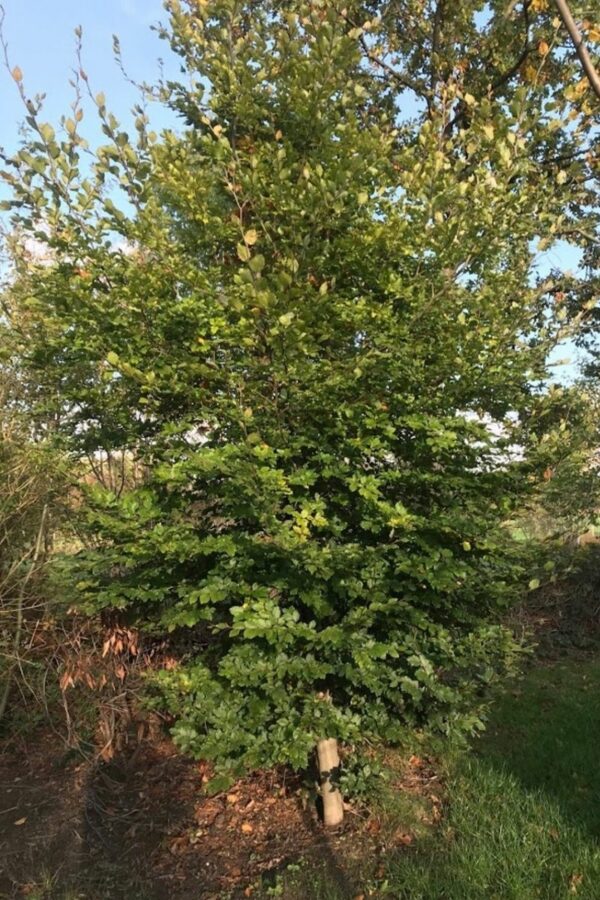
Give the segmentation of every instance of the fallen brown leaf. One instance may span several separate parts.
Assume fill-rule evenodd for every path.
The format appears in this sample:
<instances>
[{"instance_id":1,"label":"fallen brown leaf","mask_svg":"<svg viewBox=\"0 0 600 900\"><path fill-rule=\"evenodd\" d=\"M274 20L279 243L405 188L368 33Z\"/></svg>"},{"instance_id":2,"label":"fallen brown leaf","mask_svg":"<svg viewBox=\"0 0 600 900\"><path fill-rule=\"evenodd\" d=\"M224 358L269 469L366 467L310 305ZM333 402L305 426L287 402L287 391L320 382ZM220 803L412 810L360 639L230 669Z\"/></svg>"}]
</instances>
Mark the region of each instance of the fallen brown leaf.
<instances>
[{"instance_id":1,"label":"fallen brown leaf","mask_svg":"<svg viewBox=\"0 0 600 900\"><path fill-rule=\"evenodd\" d=\"M583 875L579 874L574 874L571 876L569 888L569 893L576 894L583 881Z\"/></svg>"},{"instance_id":2,"label":"fallen brown leaf","mask_svg":"<svg viewBox=\"0 0 600 900\"><path fill-rule=\"evenodd\" d=\"M408 833L399 833L395 836L397 842L403 845L407 846L411 844L413 840L413 836Z\"/></svg>"},{"instance_id":3,"label":"fallen brown leaf","mask_svg":"<svg viewBox=\"0 0 600 900\"><path fill-rule=\"evenodd\" d=\"M185 849L189 842L187 835L183 835L175 838L170 844L169 848L170 852L174 855L180 855L184 853Z\"/></svg>"}]
</instances>

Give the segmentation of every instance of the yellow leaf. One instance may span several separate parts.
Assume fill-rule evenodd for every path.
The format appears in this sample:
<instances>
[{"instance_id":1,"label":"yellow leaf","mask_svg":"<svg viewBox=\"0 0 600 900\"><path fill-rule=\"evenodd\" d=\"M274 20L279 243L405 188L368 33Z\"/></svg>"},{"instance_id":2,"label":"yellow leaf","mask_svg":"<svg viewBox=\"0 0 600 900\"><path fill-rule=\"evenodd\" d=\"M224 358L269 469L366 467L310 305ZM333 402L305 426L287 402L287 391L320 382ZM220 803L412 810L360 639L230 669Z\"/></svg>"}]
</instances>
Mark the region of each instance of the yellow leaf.
<instances>
[{"instance_id":1,"label":"yellow leaf","mask_svg":"<svg viewBox=\"0 0 600 900\"><path fill-rule=\"evenodd\" d=\"M544 58L549 52L549 46L546 41L542 40L538 44L538 53Z\"/></svg>"},{"instance_id":2,"label":"yellow leaf","mask_svg":"<svg viewBox=\"0 0 600 900\"><path fill-rule=\"evenodd\" d=\"M580 100L587 89L587 79L583 79L575 84L571 84L566 87L564 91L564 96L568 101L573 102ZM576 109L570 111L568 118L571 119L575 118L579 115L579 111Z\"/></svg>"},{"instance_id":3,"label":"yellow leaf","mask_svg":"<svg viewBox=\"0 0 600 900\"><path fill-rule=\"evenodd\" d=\"M258 238L258 232L254 229L250 229L244 233L244 239L246 244L252 246L257 242Z\"/></svg>"},{"instance_id":4,"label":"yellow leaf","mask_svg":"<svg viewBox=\"0 0 600 900\"><path fill-rule=\"evenodd\" d=\"M253 826L248 822L243 822L241 826L241 831L244 833L249 834L253 832Z\"/></svg>"},{"instance_id":5,"label":"yellow leaf","mask_svg":"<svg viewBox=\"0 0 600 900\"><path fill-rule=\"evenodd\" d=\"M12 75L13 79L17 82L21 82L23 78L23 74L21 69L17 66L15 66L12 71Z\"/></svg>"},{"instance_id":6,"label":"yellow leaf","mask_svg":"<svg viewBox=\"0 0 600 900\"><path fill-rule=\"evenodd\" d=\"M526 81L530 82L534 82L537 77L537 70L535 66L529 65L525 67L525 68L523 73Z\"/></svg>"}]
</instances>

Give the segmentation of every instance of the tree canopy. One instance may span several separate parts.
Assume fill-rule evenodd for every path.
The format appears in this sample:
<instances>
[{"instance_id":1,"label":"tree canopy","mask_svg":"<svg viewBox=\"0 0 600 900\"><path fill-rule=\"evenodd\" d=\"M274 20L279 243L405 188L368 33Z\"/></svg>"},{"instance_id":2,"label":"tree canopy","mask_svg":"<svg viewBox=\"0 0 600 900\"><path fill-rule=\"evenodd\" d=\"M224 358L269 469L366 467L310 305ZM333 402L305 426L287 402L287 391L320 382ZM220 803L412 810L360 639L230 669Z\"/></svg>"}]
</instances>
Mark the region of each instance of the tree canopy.
<instances>
[{"instance_id":1,"label":"tree canopy","mask_svg":"<svg viewBox=\"0 0 600 900\"><path fill-rule=\"evenodd\" d=\"M3 177L11 189L13 271L5 296L12 347L39 421L51 422L53 438L73 456L118 451L135 459L143 475L130 491L91 490L83 509L92 542L71 561L81 602L89 610L117 609L149 630L189 632L185 657L158 680L164 703L178 716L173 732L182 747L216 762L224 774L283 761L303 768L318 738L332 736L357 745L368 739L395 739L407 723L471 730L479 723L476 699L519 649L498 618L527 579L505 523L544 480L544 472L570 453L579 400L564 389L548 389L547 353L585 321L594 303L587 285L562 272L538 275L539 251L563 238L590 250L597 243L597 101L551 3L404 1L358 4L224 0L169 0L163 35L181 60L182 78L144 91L180 114L181 128L155 134L142 102L129 132L116 122L80 67L73 110L58 130L43 121L41 102L28 98L20 69L12 72L29 110L22 149L4 160ZM108 142L92 151L81 134L88 88ZM599 27L588 22L586 36L597 43Z\"/></svg>"}]
</instances>

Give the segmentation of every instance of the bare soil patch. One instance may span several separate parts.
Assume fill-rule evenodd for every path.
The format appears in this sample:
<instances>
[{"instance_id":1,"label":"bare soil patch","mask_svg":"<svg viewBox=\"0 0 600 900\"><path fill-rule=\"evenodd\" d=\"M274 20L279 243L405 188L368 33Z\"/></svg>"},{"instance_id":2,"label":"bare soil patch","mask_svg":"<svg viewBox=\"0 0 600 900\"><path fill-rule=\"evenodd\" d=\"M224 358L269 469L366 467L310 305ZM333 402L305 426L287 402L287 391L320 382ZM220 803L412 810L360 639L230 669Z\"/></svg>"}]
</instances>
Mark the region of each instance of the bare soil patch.
<instances>
[{"instance_id":1,"label":"bare soil patch","mask_svg":"<svg viewBox=\"0 0 600 900\"><path fill-rule=\"evenodd\" d=\"M378 859L394 845L401 847L411 844L411 834L395 825L392 833L382 821L359 810L349 810L342 830L332 834L325 833L315 807L300 779L286 771L260 773L240 781L227 792L210 798L202 790L208 776L206 764L184 758L167 738L159 735L139 745L136 750L107 762L65 758L64 747L52 732L46 732L5 754L0 764L0 898L44 898L102 900L125 897L140 900L190 900L252 896L290 863L302 858L315 861L337 887L340 895L352 898L360 894L362 876L377 869ZM424 789L432 775L428 766L416 759L406 769L407 788L412 792Z\"/></svg>"}]
</instances>

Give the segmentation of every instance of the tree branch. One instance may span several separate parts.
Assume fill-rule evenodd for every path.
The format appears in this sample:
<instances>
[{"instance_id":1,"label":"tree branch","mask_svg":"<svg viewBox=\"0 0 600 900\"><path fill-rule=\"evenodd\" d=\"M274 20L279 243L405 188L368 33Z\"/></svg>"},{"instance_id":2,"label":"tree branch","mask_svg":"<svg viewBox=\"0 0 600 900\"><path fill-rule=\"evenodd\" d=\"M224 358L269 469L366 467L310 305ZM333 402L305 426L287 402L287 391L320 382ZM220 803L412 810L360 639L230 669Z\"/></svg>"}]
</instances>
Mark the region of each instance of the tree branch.
<instances>
[{"instance_id":1,"label":"tree branch","mask_svg":"<svg viewBox=\"0 0 600 900\"><path fill-rule=\"evenodd\" d=\"M555 0L555 4L561 19L573 42L574 47L589 82L597 98L600 99L600 76L597 72L585 45L583 41L583 37L571 13L570 9L566 0Z\"/></svg>"},{"instance_id":2,"label":"tree branch","mask_svg":"<svg viewBox=\"0 0 600 900\"><path fill-rule=\"evenodd\" d=\"M439 61L438 57L439 53L440 36L443 18L444 8L444 0L438 0L435 11L432 36L431 57L430 90L433 96L439 76Z\"/></svg>"},{"instance_id":3,"label":"tree branch","mask_svg":"<svg viewBox=\"0 0 600 900\"><path fill-rule=\"evenodd\" d=\"M361 34L358 40L365 56L375 65L392 78L400 85L405 88L411 90L419 97L428 96L428 92L420 82L411 78L405 73L397 71L393 66L383 60L375 53L370 50L368 43L363 34ZM346 11L341 11L342 18L353 28L358 28L358 23L350 17Z\"/></svg>"},{"instance_id":4,"label":"tree branch","mask_svg":"<svg viewBox=\"0 0 600 900\"><path fill-rule=\"evenodd\" d=\"M512 78L519 70L526 60L531 49L529 41L530 22L529 13L530 0L525 0L522 11L525 29L525 36L523 48L519 56L508 70L496 79L492 86L493 93L495 92Z\"/></svg>"}]
</instances>

